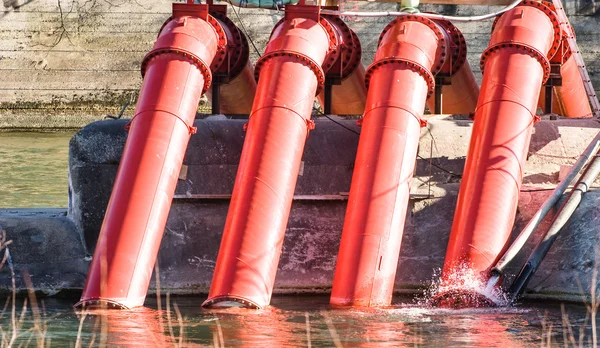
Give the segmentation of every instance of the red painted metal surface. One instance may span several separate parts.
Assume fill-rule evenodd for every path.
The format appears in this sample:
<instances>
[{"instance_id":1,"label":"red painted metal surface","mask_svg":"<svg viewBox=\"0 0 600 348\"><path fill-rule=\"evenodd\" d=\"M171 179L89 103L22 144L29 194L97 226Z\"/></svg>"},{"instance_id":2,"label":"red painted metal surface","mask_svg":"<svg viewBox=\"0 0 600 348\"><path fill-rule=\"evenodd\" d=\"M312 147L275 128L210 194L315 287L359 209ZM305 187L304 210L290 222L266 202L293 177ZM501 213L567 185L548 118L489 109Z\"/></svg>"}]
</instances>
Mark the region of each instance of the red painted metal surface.
<instances>
[{"instance_id":1,"label":"red painted metal surface","mask_svg":"<svg viewBox=\"0 0 600 348\"><path fill-rule=\"evenodd\" d=\"M175 188L192 127L201 94L210 86L211 78L210 65L214 58L225 57L226 37L218 21L207 13L207 5L173 4L173 16L163 27L151 52L146 55L142 64L144 79L134 117L131 122L129 133L107 210L81 299L78 305L89 307L104 306L120 308L130 308L143 305L165 226Z\"/></svg>"},{"instance_id":2,"label":"red painted metal surface","mask_svg":"<svg viewBox=\"0 0 600 348\"><path fill-rule=\"evenodd\" d=\"M324 84L323 62L334 60L337 53L336 38L331 25L325 19L319 18L317 6L286 6L286 15L274 29L264 54L257 64L256 72L259 77L256 96L250 117L243 149L209 295L203 306L211 306L219 303L233 301L252 308L261 308L269 304L305 142L312 124L311 117L314 98Z\"/></svg>"},{"instance_id":3,"label":"red painted metal surface","mask_svg":"<svg viewBox=\"0 0 600 348\"><path fill-rule=\"evenodd\" d=\"M479 87L472 70L467 60L467 45L464 37L458 28L448 21L436 21L445 31L450 39L451 50L449 59L446 59L444 65L437 76L446 77L450 80L450 84L442 86L442 114L470 114L474 112L479 94ZM426 102L431 113L435 111L435 98L431 98Z\"/></svg>"},{"instance_id":4,"label":"red painted metal surface","mask_svg":"<svg viewBox=\"0 0 600 348\"><path fill-rule=\"evenodd\" d=\"M426 100L434 91L434 74L440 70L450 52L449 38L439 25L423 17L410 15L395 19L383 30L374 62L367 71L368 91L367 99L342 235L330 302L336 305L383 306L390 305L409 196L409 188L414 169L421 127L425 124L422 118Z\"/></svg>"},{"instance_id":5,"label":"red painted metal surface","mask_svg":"<svg viewBox=\"0 0 600 348\"><path fill-rule=\"evenodd\" d=\"M560 64L561 86L552 86L552 112L570 118L588 118L593 116L593 114L580 72L577 66L576 60L569 47L567 39L568 35L574 35L574 32L566 33L563 28L561 47L551 60L551 64ZM538 102L538 107L545 109L546 88L542 88L540 92L540 99Z\"/></svg>"},{"instance_id":6,"label":"red painted metal surface","mask_svg":"<svg viewBox=\"0 0 600 348\"><path fill-rule=\"evenodd\" d=\"M450 77L450 85L444 85L442 88L443 99L442 100L442 114L458 114L467 115L475 112L477 102L480 90L471 67L466 60L463 65ZM433 111L432 106L430 105L430 110ZM433 97L430 99L432 105Z\"/></svg>"},{"instance_id":7,"label":"red painted metal surface","mask_svg":"<svg viewBox=\"0 0 600 348\"><path fill-rule=\"evenodd\" d=\"M592 112L577 64L572 54L562 65L560 70L562 78L562 86L553 87L556 104L558 104L558 112L562 115L571 118L588 118L593 116Z\"/></svg>"},{"instance_id":8,"label":"red painted metal surface","mask_svg":"<svg viewBox=\"0 0 600 348\"><path fill-rule=\"evenodd\" d=\"M332 114L339 115L362 115L364 111L367 93L367 89L364 82L365 80L365 69L363 65L359 64L351 75L342 81L340 85L334 85L332 93L331 110ZM319 101L323 104L323 100L320 96Z\"/></svg>"},{"instance_id":9,"label":"red painted metal surface","mask_svg":"<svg viewBox=\"0 0 600 348\"><path fill-rule=\"evenodd\" d=\"M212 65L215 83L220 83L219 92L220 112L224 114L241 114L245 115L250 113L256 90L256 81L254 78L254 70L252 64L249 59L249 46L246 38L241 31L226 15L226 6L212 5L210 13L218 20L225 33L227 40L227 54L222 61L215 60ZM212 88L206 91L207 99L212 101Z\"/></svg>"},{"instance_id":10,"label":"red painted metal surface","mask_svg":"<svg viewBox=\"0 0 600 348\"><path fill-rule=\"evenodd\" d=\"M341 83L332 85L331 113L338 115L363 115L367 92L365 84L365 69L361 62L362 54L361 44L357 35L347 24L338 17L329 16L325 16L333 28L337 41L337 49L339 53L334 61L330 61L323 65L327 78L341 81ZM324 92L321 92L318 96L319 103L323 106L325 102Z\"/></svg>"},{"instance_id":11,"label":"red painted metal surface","mask_svg":"<svg viewBox=\"0 0 600 348\"><path fill-rule=\"evenodd\" d=\"M448 281L464 270L477 274L486 270L505 247L513 226L520 187L533 124L536 119L535 115L540 88L550 72L549 58L553 56L560 43L560 33L559 24L553 12L543 4L525 0L521 5L501 16L494 25L489 47L482 55L483 82L474 122L472 136L468 152L441 280Z\"/></svg>"}]
</instances>

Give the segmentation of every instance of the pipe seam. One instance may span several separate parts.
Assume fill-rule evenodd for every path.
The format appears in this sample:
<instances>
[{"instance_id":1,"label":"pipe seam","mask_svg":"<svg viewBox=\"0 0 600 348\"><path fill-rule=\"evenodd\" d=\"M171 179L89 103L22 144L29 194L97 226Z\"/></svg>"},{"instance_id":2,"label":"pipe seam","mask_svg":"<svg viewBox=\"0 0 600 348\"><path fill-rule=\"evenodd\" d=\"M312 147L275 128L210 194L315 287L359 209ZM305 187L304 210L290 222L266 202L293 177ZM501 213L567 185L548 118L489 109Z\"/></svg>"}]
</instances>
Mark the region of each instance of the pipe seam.
<instances>
[{"instance_id":1,"label":"pipe seam","mask_svg":"<svg viewBox=\"0 0 600 348\"><path fill-rule=\"evenodd\" d=\"M161 114L166 114L170 115L174 117L180 121L185 125L189 132L189 134L196 134L198 128L190 125L186 122L181 117L174 113L166 110L155 108L156 109L145 110L134 115L126 125L125 123L124 130L129 131L133 125L134 120L139 116L145 113L161 112Z\"/></svg>"},{"instance_id":2,"label":"pipe seam","mask_svg":"<svg viewBox=\"0 0 600 348\"><path fill-rule=\"evenodd\" d=\"M304 118L299 113L292 109L287 107L281 106L269 105L271 106L266 106L255 110L249 115L247 124L246 122L243 127L244 131L247 131L248 126L252 117L257 113L262 110L269 109L283 109L288 111L299 117L302 121L302 122L306 124L308 131L316 129L315 128L315 124L313 120ZM308 137L308 132L307 135Z\"/></svg>"},{"instance_id":3,"label":"pipe seam","mask_svg":"<svg viewBox=\"0 0 600 348\"><path fill-rule=\"evenodd\" d=\"M417 112L407 104L391 105L387 103L376 103L375 106L370 109L364 115L360 120L361 122L357 125L362 126L362 121L365 120L370 113L380 108L392 108L406 111L408 113L414 117L419 123L421 128L428 126L427 125L427 120L418 116L419 113Z\"/></svg>"}]
</instances>

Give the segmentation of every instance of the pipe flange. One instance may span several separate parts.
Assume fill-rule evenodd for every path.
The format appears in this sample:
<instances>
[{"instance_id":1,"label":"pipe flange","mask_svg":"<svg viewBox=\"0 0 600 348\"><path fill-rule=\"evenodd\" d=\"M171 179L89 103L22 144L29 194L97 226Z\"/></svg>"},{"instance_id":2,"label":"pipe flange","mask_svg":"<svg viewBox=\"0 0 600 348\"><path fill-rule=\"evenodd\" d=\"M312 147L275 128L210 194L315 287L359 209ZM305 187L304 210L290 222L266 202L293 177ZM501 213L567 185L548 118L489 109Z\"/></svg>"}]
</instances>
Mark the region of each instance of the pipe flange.
<instances>
[{"instance_id":1,"label":"pipe flange","mask_svg":"<svg viewBox=\"0 0 600 348\"><path fill-rule=\"evenodd\" d=\"M319 22L324 29L328 36L329 42L329 47L322 68L324 71L328 71L334 64L338 58L340 54L338 49L339 47L339 41L336 35L336 32L332 24L324 16L320 16Z\"/></svg>"},{"instance_id":2,"label":"pipe flange","mask_svg":"<svg viewBox=\"0 0 600 348\"><path fill-rule=\"evenodd\" d=\"M351 75L361 63L362 57L362 47L358 36L352 29L350 31L352 38L352 42L351 46L347 49L348 55L346 60L346 57L342 63L342 80L345 79Z\"/></svg>"},{"instance_id":3,"label":"pipe flange","mask_svg":"<svg viewBox=\"0 0 600 348\"><path fill-rule=\"evenodd\" d=\"M225 31L217 19L212 15L207 15L207 21L214 29L217 35L218 40L217 45L217 51L211 63L210 67L212 71L217 71L218 69L223 63L227 54L227 37Z\"/></svg>"},{"instance_id":4,"label":"pipe flange","mask_svg":"<svg viewBox=\"0 0 600 348\"><path fill-rule=\"evenodd\" d=\"M432 30L438 39L438 48L436 56L434 60L434 65L431 72L434 75L438 74L442 68L447 58L446 49L446 38L439 25L428 18L418 15L406 15L397 17L393 20L385 27L380 35L378 42L378 47L380 46L384 36L392 27L399 23L414 21L424 24Z\"/></svg>"},{"instance_id":5,"label":"pipe flange","mask_svg":"<svg viewBox=\"0 0 600 348\"><path fill-rule=\"evenodd\" d=\"M520 6L527 6L534 7L540 10L546 14L552 23L553 27L554 34L553 41L552 45L547 55L546 55L548 59L551 59L559 50L562 38L562 31L559 20L557 15L552 8L540 2L535 1L531 0L523 0L516 8ZM492 33L496 26L496 25L499 20L504 14L503 15L496 17L492 25Z\"/></svg>"},{"instance_id":6,"label":"pipe flange","mask_svg":"<svg viewBox=\"0 0 600 348\"><path fill-rule=\"evenodd\" d=\"M365 82L367 89L369 88L370 80L374 72L380 67L384 65L391 64L397 64L402 65L407 67L412 71L416 72L424 78L428 86L427 99L428 99L433 95L435 86L435 81L433 73L419 63L405 59L391 58L386 58L373 63L369 66L365 74Z\"/></svg>"},{"instance_id":7,"label":"pipe flange","mask_svg":"<svg viewBox=\"0 0 600 348\"><path fill-rule=\"evenodd\" d=\"M362 58L362 49L360 41L356 34L340 17L331 15L322 15L322 19L326 17L327 21L333 22L338 29L336 33L342 37L341 43L338 43L339 54L336 60L341 60L341 73L340 78L343 80L350 76L358 66ZM330 69L323 69L327 72Z\"/></svg>"},{"instance_id":8,"label":"pipe flange","mask_svg":"<svg viewBox=\"0 0 600 348\"><path fill-rule=\"evenodd\" d=\"M152 59L162 54L177 54L187 59L190 59L198 68L201 72L203 76L204 80L204 85L202 91L202 95L206 92L210 86L212 82L212 76L211 71L209 65L205 62L199 57L193 53L189 51L182 49L173 47L165 48L160 47L150 51L142 60L141 69L141 74L143 79L145 74L147 66Z\"/></svg>"},{"instance_id":9,"label":"pipe flange","mask_svg":"<svg viewBox=\"0 0 600 348\"><path fill-rule=\"evenodd\" d=\"M434 20L441 26L442 26L447 33L455 47L451 47L452 53L451 55L452 61L451 60L452 65L448 74L453 75L463 66L467 59L467 46L465 38L461 31L451 22L446 20Z\"/></svg>"},{"instance_id":10,"label":"pipe flange","mask_svg":"<svg viewBox=\"0 0 600 348\"><path fill-rule=\"evenodd\" d=\"M229 17L220 12L210 13L220 22L221 26L225 25L231 34L233 40L227 42L226 52L228 56L226 59L227 64L222 64L217 71L226 73L230 80L232 80L240 74L244 69L249 58L249 54L250 52L248 42L245 36Z\"/></svg>"},{"instance_id":11,"label":"pipe flange","mask_svg":"<svg viewBox=\"0 0 600 348\"><path fill-rule=\"evenodd\" d=\"M502 49L509 48L516 49L521 51L531 56L537 60L542 66L544 73L542 84L543 82L544 84L549 77L550 73L550 62L548 58L540 51L534 47L521 43L513 42L515 43L502 43L496 44L487 48L482 54L480 63L480 67L483 74L486 61L492 54Z\"/></svg>"},{"instance_id":12,"label":"pipe flange","mask_svg":"<svg viewBox=\"0 0 600 348\"><path fill-rule=\"evenodd\" d=\"M572 56L572 52L568 44L567 38L568 40L569 35L563 31L563 38L561 44L560 50L550 59L550 62L556 64L563 64Z\"/></svg>"},{"instance_id":13,"label":"pipe flange","mask_svg":"<svg viewBox=\"0 0 600 348\"><path fill-rule=\"evenodd\" d=\"M273 58L280 57L289 57L294 58L300 63L308 67L312 70L315 75L317 79L317 86L316 95L320 94L320 93L324 86L325 80L325 75L320 65L311 58L306 55L300 53L295 51L282 50L276 51L263 55L256 63L254 74L255 75L255 79L258 83L261 69L267 61Z\"/></svg>"}]
</instances>

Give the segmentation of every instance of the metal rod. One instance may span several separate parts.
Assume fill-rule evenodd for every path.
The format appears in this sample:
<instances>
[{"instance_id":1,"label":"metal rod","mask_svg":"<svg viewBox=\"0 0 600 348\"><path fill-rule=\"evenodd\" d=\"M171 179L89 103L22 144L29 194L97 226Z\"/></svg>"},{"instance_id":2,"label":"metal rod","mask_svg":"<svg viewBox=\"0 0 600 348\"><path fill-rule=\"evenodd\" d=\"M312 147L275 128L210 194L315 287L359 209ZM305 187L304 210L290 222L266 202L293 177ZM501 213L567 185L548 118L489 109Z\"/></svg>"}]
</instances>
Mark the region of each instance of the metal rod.
<instances>
[{"instance_id":1,"label":"metal rod","mask_svg":"<svg viewBox=\"0 0 600 348\"><path fill-rule=\"evenodd\" d=\"M571 190L568 198L554 218L550 227L542 240L538 243L518 275L513 282L508 292L511 302L515 301L524 291L528 283L541 263L564 226L569 220L576 209L582 200L583 196L588 190L600 173L600 157L594 157L583 173L575 187Z\"/></svg>"},{"instance_id":2,"label":"metal rod","mask_svg":"<svg viewBox=\"0 0 600 348\"><path fill-rule=\"evenodd\" d=\"M211 112L213 115L218 114L220 114L220 84L218 80L218 78L214 78L212 85L212 93L211 108Z\"/></svg>"},{"instance_id":3,"label":"metal rod","mask_svg":"<svg viewBox=\"0 0 600 348\"><path fill-rule=\"evenodd\" d=\"M499 282L505 269L514 259L521 250L533 232L562 196L569 185L592 156L596 156L600 147L600 133L598 133L583 152L579 158L565 177L559 184L520 233L512 244L490 271L490 278L488 282L488 287L493 287Z\"/></svg>"},{"instance_id":4,"label":"metal rod","mask_svg":"<svg viewBox=\"0 0 600 348\"><path fill-rule=\"evenodd\" d=\"M552 113L553 95L553 87L551 84L547 84L549 85L544 86L545 90L545 113L549 114Z\"/></svg>"},{"instance_id":5,"label":"metal rod","mask_svg":"<svg viewBox=\"0 0 600 348\"><path fill-rule=\"evenodd\" d=\"M434 114L438 114L436 115L442 114L442 105L443 99L442 88L443 88L441 79L437 81L436 80L435 89L435 99Z\"/></svg>"},{"instance_id":6,"label":"metal rod","mask_svg":"<svg viewBox=\"0 0 600 348\"><path fill-rule=\"evenodd\" d=\"M323 110L325 115L329 115L331 114L332 104L332 89L333 85L332 85L331 81L326 81L324 88L324 101Z\"/></svg>"}]
</instances>

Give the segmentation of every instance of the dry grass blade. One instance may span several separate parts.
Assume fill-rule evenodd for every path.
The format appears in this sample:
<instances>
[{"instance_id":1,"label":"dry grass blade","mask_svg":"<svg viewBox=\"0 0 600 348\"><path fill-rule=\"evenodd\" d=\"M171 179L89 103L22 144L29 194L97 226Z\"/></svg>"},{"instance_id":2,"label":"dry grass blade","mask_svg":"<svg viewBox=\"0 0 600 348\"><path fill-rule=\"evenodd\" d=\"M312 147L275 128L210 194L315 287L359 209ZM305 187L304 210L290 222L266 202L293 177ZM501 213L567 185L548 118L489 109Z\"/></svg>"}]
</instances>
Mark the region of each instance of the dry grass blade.
<instances>
[{"instance_id":1,"label":"dry grass blade","mask_svg":"<svg viewBox=\"0 0 600 348\"><path fill-rule=\"evenodd\" d=\"M167 293L166 298L166 307L167 321L170 338L171 338L172 342L176 341L173 329L173 325L171 316L170 301L170 293Z\"/></svg>"},{"instance_id":2,"label":"dry grass blade","mask_svg":"<svg viewBox=\"0 0 600 348\"><path fill-rule=\"evenodd\" d=\"M306 332L307 342L307 347L310 348L311 348L311 339L310 324L309 313L305 311Z\"/></svg>"},{"instance_id":3,"label":"dry grass blade","mask_svg":"<svg viewBox=\"0 0 600 348\"><path fill-rule=\"evenodd\" d=\"M562 315L561 317L562 321L564 346L567 347L571 344L575 347L576 343L574 335L570 321L565 309L564 304L561 303L561 311Z\"/></svg>"},{"instance_id":4,"label":"dry grass blade","mask_svg":"<svg viewBox=\"0 0 600 348\"><path fill-rule=\"evenodd\" d=\"M217 329L219 341L219 345L220 347L224 347L224 340L222 328L218 317L215 321L216 323Z\"/></svg>"},{"instance_id":5,"label":"dry grass blade","mask_svg":"<svg viewBox=\"0 0 600 348\"><path fill-rule=\"evenodd\" d=\"M331 336L335 347L338 348L343 347L342 343L330 317L327 312L321 311L321 315L323 316L324 320L325 321Z\"/></svg>"},{"instance_id":6,"label":"dry grass blade","mask_svg":"<svg viewBox=\"0 0 600 348\"><path fill-rule=\"evenodd\" d=\"M88 314L86 310L84 310L81 316L79 323L76 341L75 346L75 348L80 348L82 345L82 332L83 324Z\"/></svg>"},{"instance_id":7,"label":"dry grass blade","mask_svg":"<svg viewBox=\"0 0 600 348\"><path fill-rule=\"evenodd\" d=\"M179 309L176 303L173 304L177 316L179 327L179 338L178 345L179 347L183 347L184 337L184 327L183 318Z\"/></svg>"}]
</instances>

